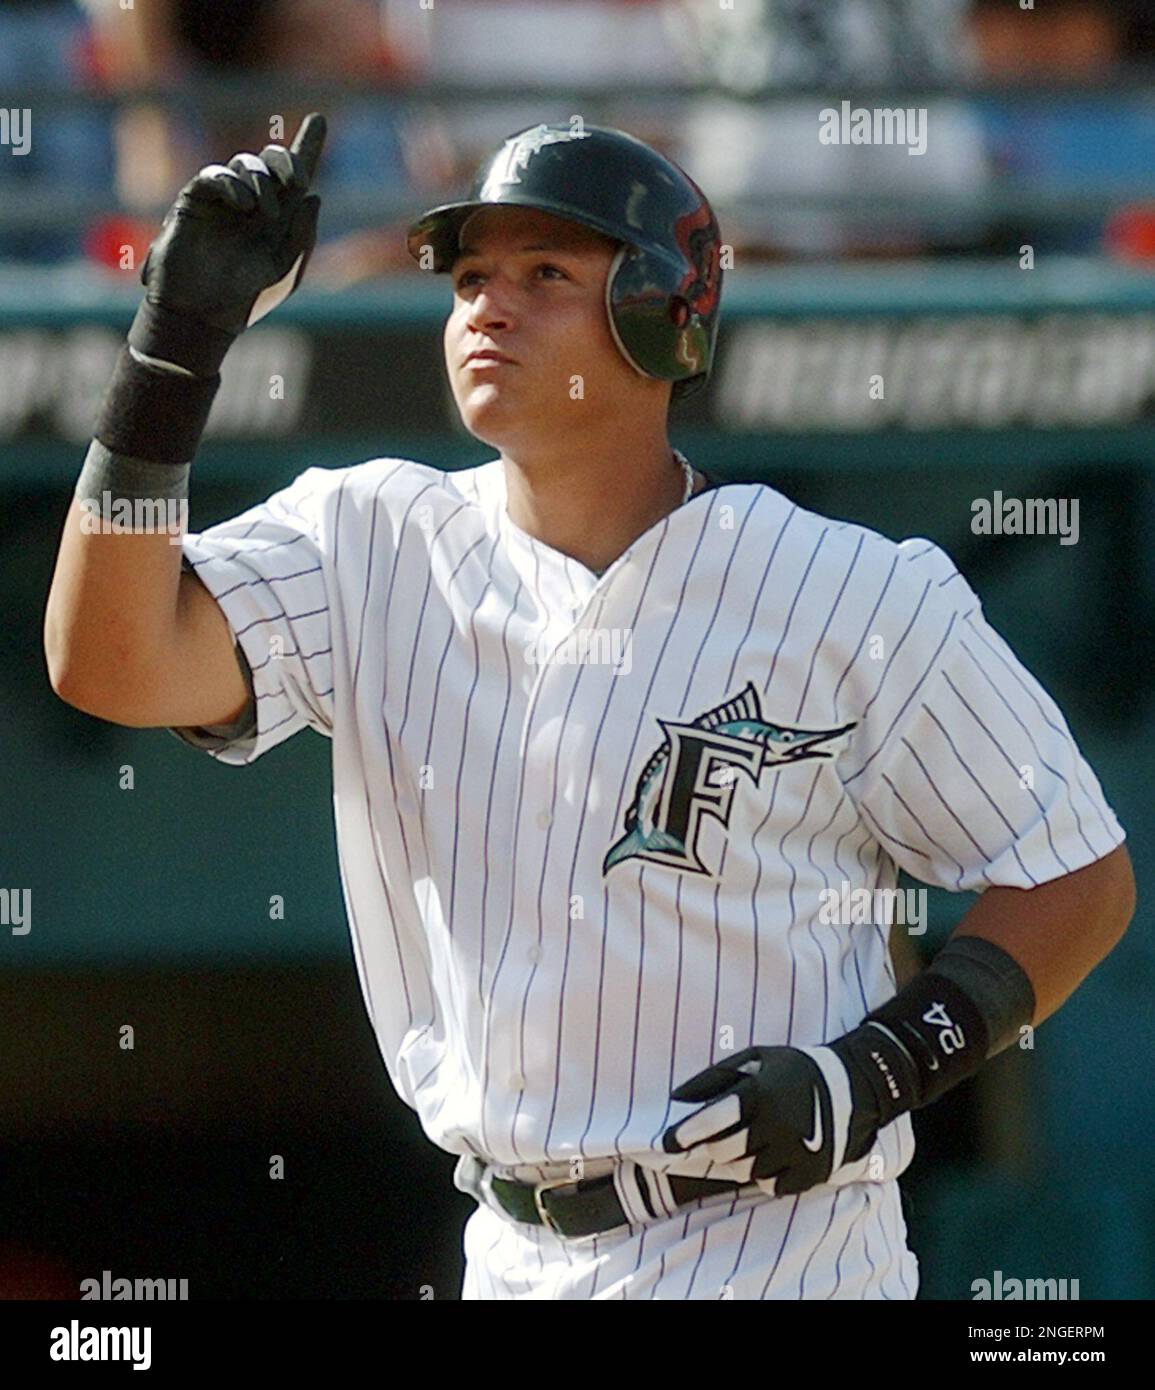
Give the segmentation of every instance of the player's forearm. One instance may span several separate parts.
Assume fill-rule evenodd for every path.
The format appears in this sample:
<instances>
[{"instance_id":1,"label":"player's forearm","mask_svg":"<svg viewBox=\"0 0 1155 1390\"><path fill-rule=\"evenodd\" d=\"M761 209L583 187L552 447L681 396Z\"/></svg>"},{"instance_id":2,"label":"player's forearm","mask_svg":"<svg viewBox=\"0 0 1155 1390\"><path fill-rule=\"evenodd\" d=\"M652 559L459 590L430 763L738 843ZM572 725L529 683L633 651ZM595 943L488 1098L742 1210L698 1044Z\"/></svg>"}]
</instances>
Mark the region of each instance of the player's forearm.
<instances>
[{"instance_id":1,"label":"player's forearm","mask_svg":"<svg viewBox=\"0 0 1155 1390\"><path fill-rule=\"evenodd\" d=\"M934 1101L1017 1040L1024 1025L1038 1023L1053 1013L1120 938L1134 910L1135 892L1129 858L1123 847L1084 869L1034 889L990 889L976 902L940 953L892 999L869 1014L863 1024L829 1045L850 1074L856 1120L851 1129L850 1157L870 1141L872 1128Z\"/></svg>"},{"instance_id":2,"label":"player's forearm","mask_svg":"<svg viewBox=\"0 0 1155 1390\"><path fill-rule=\"evenodd\" d=\"M236 337L297 287L315 242L319 199L308 192L325 135L325 120L314 113L304 120L290 150L269 144L259 157L245 152L222 165L207 165L180 192L147 256L140 275L146 291L116 362L65 528L46 614L44 640L52 686L70 703L101 717L132 725L220 722L249 699L225 621L215 604L207 605L198 580L185 583L180 570L190 470L220 382L221 365Z\"/></svg>"},{"instance_id":3,"label":"player's forearm","mask_svg":"<svg viewBox=\"0 0 1155 1390\"><path fill-rule=\"evenodd\" d=\"M1119 941L1133 916L1136 900L1135 882L1127 847L1122 844L1105 857L1070 874L1031 889L996 887L987 889L968 910L953 936L973 935L991 941L1012 956L1030 978L1037 1002L1032 1024L1037 1025L1054 1013Z\"/></svg>"},{"instance_id":4,"label":"player's forearm","mask_svg":"<svg viewBox=\"0 0 1155 1390\"><path fill-rule=\"evenodd\" d=\"M74 497L65 520L44 622L44 649L51 685L62 697L94 714L106 709L126 710L147 696L150 669L172 649L177 616L180 581L181 548L169 533L159 529L131 532L102 529L101 517Z\"/></svg>"},{"instance_id":5,"label":"player's forearm","mask_svg":"<svg viewBox=\"0 0 1155 1390\"><path fill-rule=\"evenodd\" d=\"M845 1162L856 1162L870 1151L880 1130L907 1112L934 1102L1020 1038L1023 1025L1040 1022L1058 1007L1121 936L1134 911L1135 889L1128 855L1122 846L1095 864L1036 889L988 889L929 965L855 1028L821 1046L754 1046L704 1071L672 1093L672 1100L708 1103L667 1130L662 1145L671 1154L697 1149L732 1161L737 1155L748 1161L752 1180L771 1180L775 1196L801 1192L826 1179Z\"/></svg>"},{"instance_id":6,"label":"player's forearm","mask_svg":"<svg viewBox=\"0 0 1155 1390\"><path fill-rule=\"evenodd\" d=\"M129 724L146 718L151 707L154 672L172 653L180 587L181 536L186 527L190 465L221 378L198 378L186 369L147 358L132 344L122 349L101 410L65 525L45 618L45 652L53 688L70 703L94 715ZM133 332L149 308L146 303L138 314Z\"/></svg>"}]
</instances>

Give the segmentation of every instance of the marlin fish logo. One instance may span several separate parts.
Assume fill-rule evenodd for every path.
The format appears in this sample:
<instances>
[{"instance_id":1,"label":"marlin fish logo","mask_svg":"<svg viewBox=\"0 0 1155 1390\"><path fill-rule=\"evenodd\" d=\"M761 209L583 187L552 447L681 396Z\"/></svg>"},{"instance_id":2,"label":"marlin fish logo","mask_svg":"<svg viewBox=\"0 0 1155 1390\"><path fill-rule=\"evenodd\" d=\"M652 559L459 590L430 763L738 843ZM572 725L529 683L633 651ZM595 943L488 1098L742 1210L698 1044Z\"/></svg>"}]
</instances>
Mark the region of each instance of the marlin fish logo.
<instances>
[{"instance_id":1,"label":"marlin fish logo","mask_svg":"<svg viewBox=\"0 0 1155 1390\"><path fill-rule=\"evenodd\" d=\"M633 857L701 873L708 873L696 850L702 816L710 815L728 827L736 773L745 773L756 786L763 769L812 758L830 758L833 754L827 745L856 727L854 722L822 730L809 730L769 723L763 718L759 696L753 684L749 682L738 695L686 723L658 720L665 738L644 766L623 821L625 834L610 847L603 864L603 874L618 863Z\"/></svg>"},{"instance_id":2,"label":"marlin fish logo","mask_svg":"<svg viewBox=\"0 0 1155 1390\"><path fill-rule=\"evenodd\" d=\"M543 123L506 140L502 150L489 171L485 185L479 196L483 202L495 196L496 190L508 185L522 183L518 171L527 169L530 159L547 145L570 142L589 138L589 133L578 126L553 130Z\"/></svg>"}]
</instances>

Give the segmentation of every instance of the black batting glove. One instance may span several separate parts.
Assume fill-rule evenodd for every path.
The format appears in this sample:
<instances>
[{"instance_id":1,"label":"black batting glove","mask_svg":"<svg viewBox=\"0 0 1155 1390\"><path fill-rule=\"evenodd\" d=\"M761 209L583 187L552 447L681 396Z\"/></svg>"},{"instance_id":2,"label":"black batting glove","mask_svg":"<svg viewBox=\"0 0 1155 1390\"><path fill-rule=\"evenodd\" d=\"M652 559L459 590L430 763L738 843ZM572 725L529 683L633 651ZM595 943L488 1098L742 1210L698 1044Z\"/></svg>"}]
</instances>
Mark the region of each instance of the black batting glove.
<instances>
[{"instance_id":1,"label":"black batting glove","mask_svg":"<svg viewBox=\"0 0 1155 1390\"><path fill-rule=\"evenodd\" d=\"M751 1047L702 1071L671 1093L674 1101L706 1104L666 1130L662 1141L666 1153L695 1153L743 1182L755 1182L771 1195L795 1195L826 1181L842 1164L859 1160L871 1149L879 1130L902 1114L931 1103L977 1071L988 1057L1010 1045L1037 1011L1031 979L1003 948L978 936L956 934L927 968L856 1028L824 1046Z\"/></svg>"},{"instance_id":2,"label":"black batting glove","mask_svg":"<svg viewBox=\"0 0 1155 1390\"><path fill-rule=\"evenodd\" d=\"M693 1153L725 1167L725 1175L743 1183L755 1183L771 1196L794 1195L827 1181L836 1169L867 1154L880 1128L910 1106L916 1096L915 1067L903 1050L887 1042L886 1072L892 1076L897 1095L881 1076L869 1075L878 1066L867 1057L865 1070L858 1051L874 1051L878 1033L863 1028L828 1046L798 1048L786 1046L750 1047L702 1071L672 1092L673 1101L707 1103L665 1131L662 1144L667 1153Z\"/></svg>"},{"instance_id":3,"label":"black batting glove","mask_svg":"<svg viewBox=\"0 0 1155 1390\"><path fill-rule=\"evenodd\" d=\"M290 295L300 283L316 241L320 198L309 192L325 138L326 122L318 113L306 116L290 148L268 144L259 156L242 152L225 165L207 165L181 190L146 258L140 275L147 292L129 333L129 345L140 355L176 365L203 378L214 376L236 336Z\"/></svg>"}]
</instances>

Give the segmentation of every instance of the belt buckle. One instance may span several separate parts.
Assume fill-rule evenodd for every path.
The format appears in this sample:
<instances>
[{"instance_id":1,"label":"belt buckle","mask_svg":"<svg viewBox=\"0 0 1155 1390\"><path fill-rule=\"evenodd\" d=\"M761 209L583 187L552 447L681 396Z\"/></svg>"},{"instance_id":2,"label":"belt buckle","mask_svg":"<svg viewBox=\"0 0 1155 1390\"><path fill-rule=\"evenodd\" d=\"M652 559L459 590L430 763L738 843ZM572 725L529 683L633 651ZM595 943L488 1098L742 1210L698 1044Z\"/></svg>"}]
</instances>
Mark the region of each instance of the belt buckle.
<instances>
[{"instance_id":1,"label":"belt buckle","mask_svg":"<svg viewBox=\"0 0 1155 1390\"><path fill-rule=\"evenodd\" d=\"M563 1178L545 1181L533 1186L533 1197L535 1208L543 1225L559 1238L565 1239L569 1238L558 1228L542 1200L542 1195L548 1190L569 1186L576 1186L576 1180L568 1176Z\"/></svg>"}]
</instances>

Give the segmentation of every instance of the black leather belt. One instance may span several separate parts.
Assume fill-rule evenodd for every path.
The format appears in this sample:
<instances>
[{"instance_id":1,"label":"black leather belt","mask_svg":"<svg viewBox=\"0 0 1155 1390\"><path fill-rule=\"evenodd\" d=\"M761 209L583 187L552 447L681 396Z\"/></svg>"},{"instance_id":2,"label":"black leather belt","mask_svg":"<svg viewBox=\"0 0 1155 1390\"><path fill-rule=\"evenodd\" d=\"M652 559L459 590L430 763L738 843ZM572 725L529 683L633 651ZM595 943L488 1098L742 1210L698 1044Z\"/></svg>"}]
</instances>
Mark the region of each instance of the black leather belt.
<instances>
[{"instance_id":1,"label":"black leather belt","mask_svg":"<svg viewBox=\"0 0 1155 1390\"><path fill-rule=\"evenodd\" d=\"M516 1221L544 1226L563 1237L573 1238L599 1234L631 1223L615 1188L613 1173L576 1180L568 1178L539 1184L527 1184L492 1176L489 1183L493 1197L504 1212ZM730 1181L691 1178L668 1175L668 1183L679 1208L701 1198L739 1191L741 1184ZM643 1176L637 1183L641 1199L650 1217L657 1218L661 1213L655 1210Z\"/></svg>"}]
</instances>

